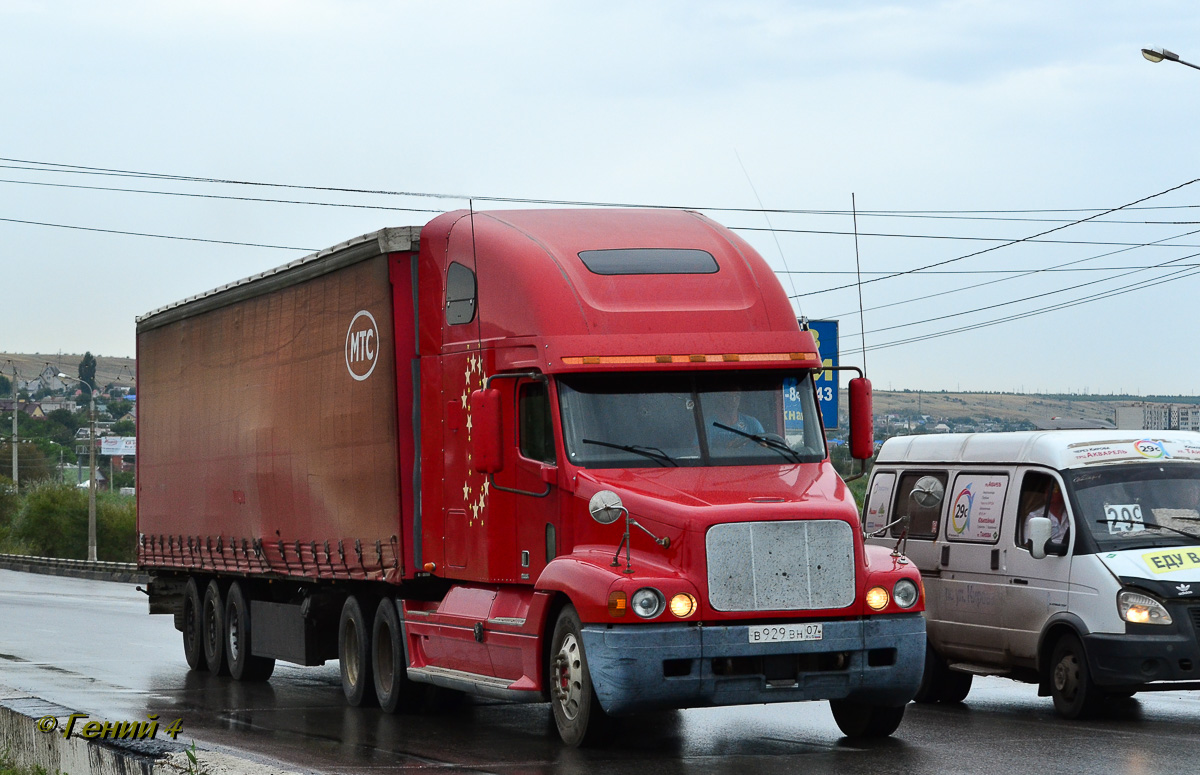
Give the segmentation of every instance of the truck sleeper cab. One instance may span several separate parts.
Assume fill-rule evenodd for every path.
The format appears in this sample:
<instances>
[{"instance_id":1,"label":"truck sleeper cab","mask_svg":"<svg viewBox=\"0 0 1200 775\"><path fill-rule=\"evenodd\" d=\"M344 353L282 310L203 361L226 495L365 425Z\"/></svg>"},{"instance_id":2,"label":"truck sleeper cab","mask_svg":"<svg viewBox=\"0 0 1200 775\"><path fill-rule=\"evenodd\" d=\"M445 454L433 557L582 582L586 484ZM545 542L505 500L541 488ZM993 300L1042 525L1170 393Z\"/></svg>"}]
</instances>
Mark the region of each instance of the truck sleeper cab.
<instances>
[{"instance_id":1,"label":"truck sleeper cab","mask_svg":"<svg viewBox=\"0 0 1200 775\"><path fill-rule=\"evenodd\" d=\"M999 675L1038 684L1040 695L1050 695L1059 714L1070 719L1092 715L1111 697L1127 697L1141 691L1200 688L1200 647L1196 631L1200 597L1200 434L1174 431L1067 431L961 434L899 437L883 443L869 486L863 521L871 543L892 545L906 532L906 552L922 573L927 591L927 662L917 702L960 701L968 695L972 675Z\"/></svg>"},{"instance_id":2,"label":"truck sleeper cab","mask_svg":"<svg viewBox=\"0 0 1200 775\"><path fill-rule=\"evenodd\" d=\"M551 704L561 737L575 745L602 740L606 718L656 708L827 699L846 734L876 736L894 732L919 680L925 638L919 573L902 556L864 543L853 499L829 463L812 383L820 358L768 266L737 236L694 212L596 211L451 212L418 229L388 229L145 316L139 322L139 563L153 574L151 613L174 613L190 666L260 680L277 658L309 665L338 658L347 701L409 711L447 691ZM853 412L869 430L869 406Z\"/></svg>"}]
</instances>

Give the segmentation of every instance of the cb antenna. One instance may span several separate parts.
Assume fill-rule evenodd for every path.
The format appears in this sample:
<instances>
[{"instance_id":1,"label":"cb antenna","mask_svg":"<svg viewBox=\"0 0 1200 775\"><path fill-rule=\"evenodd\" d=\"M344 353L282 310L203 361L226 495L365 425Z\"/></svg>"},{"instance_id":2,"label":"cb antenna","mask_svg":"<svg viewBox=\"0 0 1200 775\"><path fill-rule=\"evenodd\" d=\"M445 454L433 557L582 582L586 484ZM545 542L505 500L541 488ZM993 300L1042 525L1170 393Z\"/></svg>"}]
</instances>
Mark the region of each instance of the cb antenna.
<instances>
[{"instance_id":1,"label":"cb antenna","mask_svg":"<svg viewBox=\"0 0 1200 775\"><path fill-rule=\"evenodd\" d=\"M865 375L867 371L865 337L865 329L863 309L861 267L857 223L856 200L855 195L852 191L852 211L855 246L856 262L857 284L859 305L860 323L860 331L862 338L863 374Z\"/></svg>"},{"instance_id":2,"label":"cb antenna","mask_svg":"<svg viewBox=\"0 0 1200 775\"><path fill-rule=\"evenodd\" d=\"M775 242L793 293L791 298L795 301L796 309L798 317L803 317L798 293L796 289L794 277L789 268L776 231L771 223L767 212L748 172L736 148L735 155L753 193Z\"/></svg>"}]
</instances>

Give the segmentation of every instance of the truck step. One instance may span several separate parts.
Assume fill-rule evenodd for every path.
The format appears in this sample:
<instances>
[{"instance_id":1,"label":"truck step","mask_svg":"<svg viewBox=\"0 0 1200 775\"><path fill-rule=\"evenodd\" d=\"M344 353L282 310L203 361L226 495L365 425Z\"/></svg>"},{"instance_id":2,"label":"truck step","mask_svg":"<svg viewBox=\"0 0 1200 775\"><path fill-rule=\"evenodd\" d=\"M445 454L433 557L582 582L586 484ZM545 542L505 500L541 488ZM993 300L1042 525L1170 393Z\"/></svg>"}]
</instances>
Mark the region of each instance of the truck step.
<instances>
[{"instance_id":1,"label":"truck step","mask_svg":"<svg viewBox=\"0 0 1200 775\"><path fill-rule=\"evenodd\" d=\"M1011 674L1011 670L1006 668L973 664L962 662L948 664L949 669L958 672L981 676L1007 676Z\"/></svg>"},{"instance_id":2,"label":"truck step","mask_svg":"<svg viewBox=\"0 0 1200 775\"><path fill-rule=\"evenodd\" d=\"M489 676L436 666L410 667L407 670L408 677L414 682L425 683L482 696L518 702L542 702L541 692L510 688L515 682L511 679Z\"/></svg>"}]
</instances>

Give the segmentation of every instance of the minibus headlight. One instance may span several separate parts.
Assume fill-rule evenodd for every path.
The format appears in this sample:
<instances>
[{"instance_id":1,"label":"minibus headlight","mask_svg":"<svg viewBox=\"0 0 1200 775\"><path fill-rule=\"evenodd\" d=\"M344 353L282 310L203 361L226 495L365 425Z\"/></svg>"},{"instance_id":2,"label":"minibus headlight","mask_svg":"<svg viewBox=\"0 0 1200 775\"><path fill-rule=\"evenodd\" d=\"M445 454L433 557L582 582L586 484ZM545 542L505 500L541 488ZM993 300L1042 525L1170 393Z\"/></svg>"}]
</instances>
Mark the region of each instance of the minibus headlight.
<instances>
[{"instance_id":1,"label":"minibus headlight","mask_svg":"<svg viewBox=\"0 0 1200 775\"><path fill-rule=\"evenodd\" d=\"M1170 625L1173 619L1160 602L1145 594L1126 590L1119 593L1117 600L1120 617L1129 623Z\"/></svg>"},{"instance_id":2,"label":"minibus headlight","mask_svg":"<svg viewBox=\"0 0 1200 775\"><path fill-rule=\"evenodd\" d=\"M866 601L868 606L873 609L878 611L886 608L889 602L889 593L882 587L873 587L866 593Z\"/></svg>"},{"instance_id":3,"label":"minibus headlight","mask_svg":"<svg viewBox=\"0 0 1200 775\"><path fill-rule=\"evenodd\" d=\"M919 592L917 586L912 580L905 578L896 582L893 589L893 597L897 605L906 609L913 607L917 602L919 598Z\"/></svg>"},{"instance_id":4,"label":"minibus headlight","mask_svg":"<svg viewBox=\"0 0 1200 775\"><path fill-rule=\"evenodd\" d=\"M663 613L665 606L665 599L661 592L656 589L647 587L637 590L631 598L631 607L638 616L647 619L651 619Z\"/></svg>"}]
</instances>

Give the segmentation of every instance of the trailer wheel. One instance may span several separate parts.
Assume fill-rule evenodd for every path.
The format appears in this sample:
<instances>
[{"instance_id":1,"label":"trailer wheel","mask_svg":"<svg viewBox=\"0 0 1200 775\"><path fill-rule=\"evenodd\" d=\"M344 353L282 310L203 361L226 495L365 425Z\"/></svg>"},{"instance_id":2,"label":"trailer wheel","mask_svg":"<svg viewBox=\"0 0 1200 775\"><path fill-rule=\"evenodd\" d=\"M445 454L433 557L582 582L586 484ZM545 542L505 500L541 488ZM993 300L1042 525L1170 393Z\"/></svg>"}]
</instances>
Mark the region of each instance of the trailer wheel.
<instances>
[{"instance_id":1,"label":"trailer wheel","mask_svg":"<svg viewBox=\"0 0 1200 775\"><path fill-rule=\"evenodd\" d=\"M182 634L185 658L190 669L197 671L204 671L208 669L205 654L203 638L203 602L196 577L189 577L185 586L183 605L183 623Z\"/></svg>"},{"instance_id":2,"label":"trailer wheel","mask_svg":"<svg viewBox=\"0 0 1200 775\"><path fill-rule=\"evenodd\" d=\"M549 655L549 689L554 719L561 739L570 746L592 746L602 743L606 738L610 726L608 716L600 705L593 686L581 635L581 623L574 606L568 605L559 614L553 633Z\"/></svg>"},{"instance_id":3,"label":"trailer wheel","mask_svg":"<svg viewBox=\"0 0 1200 775\"><path fill-rule=\"evenodd\" d=\"M1060 715L1069 719L1085 718L1094 714L1104 695L1092 680L1083 645L1076 636L1067 634L1061 637L1054 647L1051 663L1050 688L1055 708Z\"/></svg>"},{"instance_id":4,"label":"trailer wheel","mask_svg":"<svg viewBox=\"0 0 1200 775\"><path fill-rule=\"evenodd\" d=\"M897 729L904 715L905 706L883 706L842 699L844 700L830 700L830 707L837 725L847 737L858 738L880 738L889 736Z\"/></svg>"},{"instance_id":5,"label":"trailer wheel","mask_svg":"<svg viewBox=\"0 0 1200 775\"><path fill-rule=\"evenodd\" d=\"M225 623L224 600L217 580L213 579L208 583L203 600L201 634L203 641L205 659L208 670L215 675L228 675L228 666L224 651L225 635Z\"/></svg>"},{"instance_id":6,"label":"trailer wheel","mask_svg":"<svg viewBox=\"0 0 1200 775\"><path fill-rule=\"evenodd\" d=\"M344 603L340 617L338 632L338 651L343 691L348 702L356 707L373 705L376 700L371 667L371 622L367 617L357 596L351 594Z\"/></svg>"},{"instance_id":7,"label":"trailer wheel","mask_svg":"<svg viewBox=\"0 0 1200 775\"><path fill-rule=\"evenodd\" d=\"M418 710L423 699L425 686L409 680L400 621L395 601L390 598L383 598L377 607L373 621L371 657L375 692L381 708L387 713L410 712Z\"/></svg>"},{"instance_id":8,"label":"trailer wheel","mask_svg":"<svg viewBox=\"0 0 1200 775\"><path fill-rule=\"evenodd\" d=\"M275 659L252 654L252 634L249 602L245 594L241 583L235 581L228 589L225 612L226 636L225 649L230 675L237 681L259 681L268 679L274 671Z\"/></svg>"}]
</instances>

